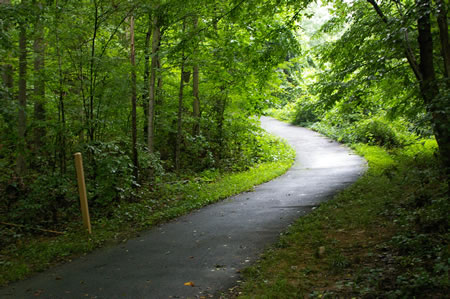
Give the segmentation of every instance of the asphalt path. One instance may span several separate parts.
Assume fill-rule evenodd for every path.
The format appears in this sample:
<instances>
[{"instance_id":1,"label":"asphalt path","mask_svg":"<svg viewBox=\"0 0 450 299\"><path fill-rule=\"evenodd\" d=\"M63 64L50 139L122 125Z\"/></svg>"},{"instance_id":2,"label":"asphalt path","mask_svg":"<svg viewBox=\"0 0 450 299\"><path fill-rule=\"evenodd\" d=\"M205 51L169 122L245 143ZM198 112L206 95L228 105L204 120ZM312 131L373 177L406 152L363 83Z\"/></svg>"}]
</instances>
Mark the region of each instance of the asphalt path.
<instances>
[{"instance_id":1,"label":"asphalt path","mask_svg":"<svg viewBox=\"0 0 450 299\"><path fill-rule=\"evenodd\" d=\"M221 291L234 286L239 278L239 270L253 263L266 247L276 242L282 232L286 230L291 223L356 180L365 169L365 161L344 146L307 129L294 126L264 117L260 120L263 128L276 135L284 138L295 148L297 155L294 165L287 173L274 180L256 187L253 192L246 192L209 206L143 233L138 237L118 246L98 250L93 253L39 274L27 280L16 283L0 290L0 298L197 298L201 296L216 295ZM194 286L185 286L186 282L192 282Z\"/></svg>"}]
</instances>

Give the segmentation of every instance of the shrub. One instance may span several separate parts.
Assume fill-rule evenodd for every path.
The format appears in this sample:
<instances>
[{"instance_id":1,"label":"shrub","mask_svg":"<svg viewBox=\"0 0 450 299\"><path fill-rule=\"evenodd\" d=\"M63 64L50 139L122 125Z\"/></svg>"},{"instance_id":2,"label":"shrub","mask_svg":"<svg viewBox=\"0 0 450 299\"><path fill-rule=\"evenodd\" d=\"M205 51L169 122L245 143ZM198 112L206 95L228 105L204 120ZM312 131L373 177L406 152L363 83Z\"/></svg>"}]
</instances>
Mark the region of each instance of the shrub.
<instances>
[{"instance_id":1,"label":"shrub","mask_svg":"<svg viewBox=\"0 0 450 299\"><path fill-rule=\"evenodd\" d=\"M316 109L316 104L312 99L305 96L302 96L297 102L295 108L293 120L293 123L297 125L307 125L315 122L318 121L318 115Z\"/></svg>"},{"instance_id":2,"label":"shrub","mask_svg":"<svg viewBox=\"0 0 450 299\"><path fill-rule=\"evenodd\" d=\"M359 142L365 143L373 145L385 146L389 148L395 147L400 145L401 143L395 131L390 124L383 119L379 118L372 118L368 119L365 119L355 124L356 139Z\"/></svg>"},{"instance_id":3,"label":"shrub","mask_svg":"<svg viewBox=\"0 0 450 299\"><path fill-rule=\"evenodd\" d=\"M295 103L289 103L278 109L273 108L268 110L267 114L277 119L288 122L292 122L295 116Z\"/></svg>"},{"instance_id":4,"label":"shrub","mask_svg":"<svg viewBox=\"0 0 450 299\"><path fill-rule=\"evenodd\" d=\"M339 122L338 117L327 115L322 121L314 123L309 127L333 139L346 143L365 143L365 144L382 146L388 148L404 147L405 146L414 143L418 137L413 133L408 131L407 124L404 124L402 120L391 121L382 116L374 116L370 117L361 115L359 121L349 122L343 119Z\"/></svg>"},{"instance_id":5,"label":"shrub","mask_svg":"<svg viewBox=\"0 0 450 299\"><path fill-rule=\"evenodd\" d=\"M98 205L103 207L110 206L110 204L133 196L133 186L136 182L133 176L133 165L130 157L121 148L130 148L124 145L119 146L118 142L94 142L86 145L85 153L85 171L87 180L86 182L89 194L88 197L92 199L93 205Z\"/></svg>"},{"instance_id":6,"label":"shrub","mask_svg":"<svg viewBox=\"0 0 450 299\"><path fill-rule=\"evenodd\" d=\"M359 121L354 125L355 131L355 138L354 142L358 142L382 146L389 148L402 147L413 143L417 136L407 131L407 127L403 124L401 120L397 121L390 121L383 117L377 116Z\"/></svg>"}]
</instances>

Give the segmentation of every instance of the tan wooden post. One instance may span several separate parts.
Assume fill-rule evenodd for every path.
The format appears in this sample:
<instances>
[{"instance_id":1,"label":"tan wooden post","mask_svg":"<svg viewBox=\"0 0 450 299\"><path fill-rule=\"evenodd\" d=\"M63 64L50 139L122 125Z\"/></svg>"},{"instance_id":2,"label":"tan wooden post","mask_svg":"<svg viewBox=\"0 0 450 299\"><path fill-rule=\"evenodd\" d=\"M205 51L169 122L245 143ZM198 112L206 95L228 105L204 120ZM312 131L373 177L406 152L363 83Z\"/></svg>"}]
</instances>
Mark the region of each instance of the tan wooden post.
<instances>
[{"instance_id":1,"label":"tan wooden post","mask_svg":"<svg viewBox=\"0 0 450 299\"><path fill-rule=\"evenodd\" d=\"M82 216L84 225L90 234L92 233L88 206L86 188L84 174L83 166L82 157L81 153L78 152L74 154L75 160L75 165L77 174L78 186L81 208Z\"/></svg>"}]
</instances>

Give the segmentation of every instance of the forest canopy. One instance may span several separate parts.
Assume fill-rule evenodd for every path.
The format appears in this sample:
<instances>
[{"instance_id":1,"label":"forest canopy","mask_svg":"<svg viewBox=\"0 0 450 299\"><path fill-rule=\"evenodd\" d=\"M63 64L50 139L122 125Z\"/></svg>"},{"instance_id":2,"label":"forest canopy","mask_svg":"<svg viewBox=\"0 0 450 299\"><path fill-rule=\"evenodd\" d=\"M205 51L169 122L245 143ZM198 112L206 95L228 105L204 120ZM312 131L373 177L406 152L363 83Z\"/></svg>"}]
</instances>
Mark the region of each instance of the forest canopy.
<instances>
[{"instance_id":1,"label":"forest canopy","mask_svg":"<svg viewBox=\"0 0 450 299\"><path fill-rule=\"evenodd\" d=\"M254 116L260 115L272 100L271 83L276 77L275 68L291 54L299 52L299 44L293 29L306 3L290 1L160 1L96 0L74 1L62 0L48 1L40 0L9 1L0 1L1 68L0 143L0 183L2 220L18 223L31 223L50 227L64 221L77 207L77 195L74 177L73 153L83 153L90 201L93 207L111 207L123 200L132 201L139 200L139 187L145 184L151 187L159 181L205 171L233 171L244 170L266 159L263 134Z\"/></svg>"}]
</instances>

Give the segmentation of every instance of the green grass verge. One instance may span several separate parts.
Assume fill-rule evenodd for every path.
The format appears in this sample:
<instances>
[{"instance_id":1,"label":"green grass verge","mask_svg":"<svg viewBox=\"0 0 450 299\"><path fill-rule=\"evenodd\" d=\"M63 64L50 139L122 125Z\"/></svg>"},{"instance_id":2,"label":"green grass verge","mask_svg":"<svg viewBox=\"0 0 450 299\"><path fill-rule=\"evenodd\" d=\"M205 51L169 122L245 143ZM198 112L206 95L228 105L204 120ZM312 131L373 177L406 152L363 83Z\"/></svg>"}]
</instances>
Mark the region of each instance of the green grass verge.
<instances>
[{"instance_id":1,"label":"green grass verge","mask_svg":"<svg viewBox=\"0 0 450 299\"><path fill-rule=\"evenodd\" d=\"M169 220L194 210L242 192L251 190L254 186L268 181L286 172L291 166L295 157L295 151L284 142L270 139L269 146L274 161L260 164L238 173L210 173L202 178L169 183L162 183L155 186L145 186L140 190L143 199L134 203L123 203L117 206L108 218L92 219L92 226L93 234L89 236L79 227L81 221L70 226L62 236L34 236L30 238L18 238L16 243L0 250L0 286L8 283L22 279L36 272L42 271L59 262L65 262L103 246L125 242L130 238L138 236L139 232L150 228L156 224Z\"/></svg>"},{"instance_id":2,"label":"green grass verge","mask_svg":"<svg viewBox=\"0 0 450 299\"><path fill-rule=\"evenodd\" d=\"M450 259L448 225L450 212L446 181L440 171L436 158L436 142L427 141L390 152L377 146L359 145L355 146L356 151L368 160L369 171L353 185L322 205L310 214L299 219L280 239L278 243L263 254L259 262L243 271L244 282L225 297L254 298L410 298L418 297L441 298L448 296Z\"/></svg>"}]
</instances>

